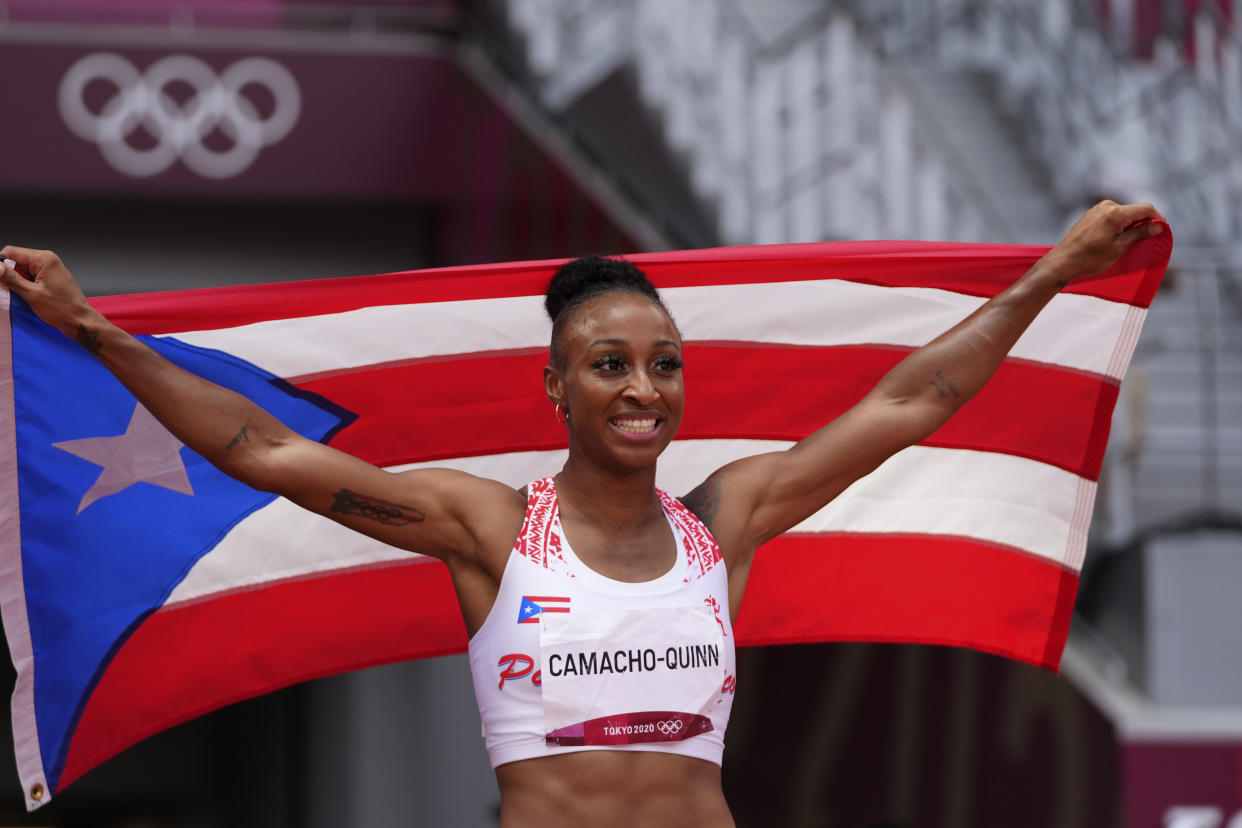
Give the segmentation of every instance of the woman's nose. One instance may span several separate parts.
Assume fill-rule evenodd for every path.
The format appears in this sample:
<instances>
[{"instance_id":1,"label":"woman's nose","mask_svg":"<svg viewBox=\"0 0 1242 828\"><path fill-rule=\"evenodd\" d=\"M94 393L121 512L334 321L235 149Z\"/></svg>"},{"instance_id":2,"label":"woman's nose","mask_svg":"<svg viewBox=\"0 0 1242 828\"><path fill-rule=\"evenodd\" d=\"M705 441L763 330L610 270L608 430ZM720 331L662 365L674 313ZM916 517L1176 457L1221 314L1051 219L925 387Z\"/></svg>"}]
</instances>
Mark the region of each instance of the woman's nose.
<instances>
[{"instance_id":1,"label":"woman's nose","mask_svg":"<svg viewBox=\"0 0 1242 828\"><path fill-rule=\"evenodd\" d=\"M626 398L631 399L636 403L645 406L655 401L658 395L649 375L646 371L639 370L632 373L630 382L625 393Z\"/></svg>"}]
</instances>

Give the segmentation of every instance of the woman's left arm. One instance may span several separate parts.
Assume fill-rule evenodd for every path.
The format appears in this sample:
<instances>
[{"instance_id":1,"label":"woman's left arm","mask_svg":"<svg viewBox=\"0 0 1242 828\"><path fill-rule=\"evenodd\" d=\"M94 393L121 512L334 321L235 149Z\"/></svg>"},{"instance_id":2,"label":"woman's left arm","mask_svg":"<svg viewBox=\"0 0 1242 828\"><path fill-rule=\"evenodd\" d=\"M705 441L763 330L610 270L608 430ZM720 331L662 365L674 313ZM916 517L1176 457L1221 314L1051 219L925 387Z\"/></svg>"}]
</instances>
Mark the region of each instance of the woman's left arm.
<instances>
[{"instance_id":1,"label":"woman's left arm","mask_svg":"<svg viewBox=\"0 0 1242 828\"><path fill-rule=\"evenodd\" d=\"M1163 232L1163 218L1151 204L1119 205L1105 200L1088 211L1055 246L1022 277L949 330L900 361L856 406L785 451L745 458L722 468L685 498L686 504L710 525L727 557L744 564L757 546L791 528L826 505L851 484L876 468L893 454L930 436L983 387L1023 332L1057 292L1075 278L1104 271L1137 241Z\"/></svg>"}]
</instances>

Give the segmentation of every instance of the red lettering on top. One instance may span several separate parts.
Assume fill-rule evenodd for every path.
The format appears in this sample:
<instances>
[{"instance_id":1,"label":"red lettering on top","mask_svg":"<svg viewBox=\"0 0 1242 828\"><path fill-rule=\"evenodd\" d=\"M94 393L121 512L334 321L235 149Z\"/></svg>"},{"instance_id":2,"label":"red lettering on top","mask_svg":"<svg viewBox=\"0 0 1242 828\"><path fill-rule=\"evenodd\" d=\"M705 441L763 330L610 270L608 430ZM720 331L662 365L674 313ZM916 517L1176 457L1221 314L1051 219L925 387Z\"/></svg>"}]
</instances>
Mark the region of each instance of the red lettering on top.
<instances>
[{"instance_id":1,"label":"red lettering on top","mask_svg":"<svg viewBox=\"0 0 1242 828\"><path fill-rule=\"evenodd\" d=\"M506 681L523 677L531 673L534 665L533 658L523 654L508 654L500 658L497 666L503 668L499 674L499 689L503 690L504 685Z\"/></svg>"}]
</instances>

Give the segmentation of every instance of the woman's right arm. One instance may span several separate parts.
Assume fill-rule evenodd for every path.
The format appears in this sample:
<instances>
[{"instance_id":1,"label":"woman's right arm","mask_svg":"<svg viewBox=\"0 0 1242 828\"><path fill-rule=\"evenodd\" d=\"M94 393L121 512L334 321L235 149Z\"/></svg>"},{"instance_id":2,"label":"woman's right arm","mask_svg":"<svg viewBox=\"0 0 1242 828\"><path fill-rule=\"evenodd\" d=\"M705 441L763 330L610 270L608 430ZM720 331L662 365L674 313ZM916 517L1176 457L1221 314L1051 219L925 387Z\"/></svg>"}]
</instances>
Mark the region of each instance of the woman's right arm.
<instances>
[{"instance_id":1,"label":"woman's right arm","mask_svg":"<svg viewBox=\"0 0 1242 828\"><path fill-rule=\"evenodd\" d=\"M502 484L451 470L424 470L394 474L296 433L247 398L179 368L114 325L90 305L65 266L53 252L5 246L0 257L14 260L29 280L6 266L3 276L4 285L27 301L43 321L59 330L98 358L175 437L228 475L252 487L279 494L308 509L396 547L441 558L480 562L483 550L511 544L525 504L520 495Z\"/></svg>"}]
</instances>

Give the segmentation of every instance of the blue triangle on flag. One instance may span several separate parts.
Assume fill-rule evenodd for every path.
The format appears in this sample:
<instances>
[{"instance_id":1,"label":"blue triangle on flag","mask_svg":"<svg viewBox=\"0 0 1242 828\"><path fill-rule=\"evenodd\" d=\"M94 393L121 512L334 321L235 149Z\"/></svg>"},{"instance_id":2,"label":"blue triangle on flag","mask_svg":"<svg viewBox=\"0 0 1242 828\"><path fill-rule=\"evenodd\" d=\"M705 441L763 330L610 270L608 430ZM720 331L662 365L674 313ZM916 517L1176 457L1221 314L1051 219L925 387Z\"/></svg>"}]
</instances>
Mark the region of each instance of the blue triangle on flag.
<instances>
[{"instance_id":1,"label":"blue triangle on flag","mask_svg":"<svg viewBox=\"0 0 1242 828\"><path fill-rule=\"evenodd\" d=\"M140 482L96 499L79 511L80 501L100 475L101 467L56 447L54 443L125 434L136 399L82 347L38 320L23 301L12 295L10 313L23 580L34 661L34 693L40 748L49 782L55 790L77 722L93 690L114 655L145 618L157 609L199 558L216 545L238 522L276 496L252 489L224 475L187 447L179 451L193 494ZM192 346L171 337L138 337L177 366L245 395L301 435L324 443L357 416L322 397L296 388L255 365L224 352Z\"/></svg>"},{"instance_id":2,"label":"blue triangle on flag","mask_svg":"<svg viewBox=\"0 0 1242 828\"><path fill-rule=\"evenodd\" d=\"M522 623L529 622L537 618L543 612L543 608L528 597L522 596L521 605L519 611L518 623Z\"/></svg>"}]
</instances>

